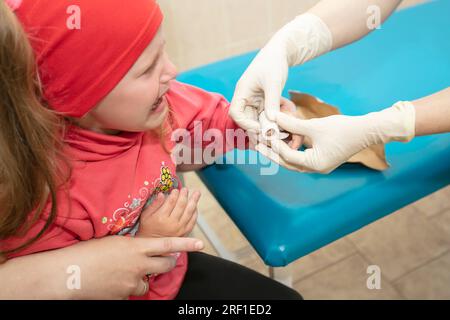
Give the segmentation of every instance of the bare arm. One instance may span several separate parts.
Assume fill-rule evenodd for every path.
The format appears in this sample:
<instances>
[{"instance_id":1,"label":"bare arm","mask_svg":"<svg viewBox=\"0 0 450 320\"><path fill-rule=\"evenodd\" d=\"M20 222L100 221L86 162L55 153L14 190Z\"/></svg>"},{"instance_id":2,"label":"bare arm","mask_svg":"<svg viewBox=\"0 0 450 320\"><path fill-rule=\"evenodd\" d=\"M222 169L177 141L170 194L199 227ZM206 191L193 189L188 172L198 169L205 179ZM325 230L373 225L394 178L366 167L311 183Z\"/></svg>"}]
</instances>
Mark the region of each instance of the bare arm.
<instances>
[{"instance_id":1,"label":"bare arm","mask_svg":"<svg viewBox=\"0 0 450 320\"><path fill-rule=\"evenodd\" d=\"M333 41L332 50L346 45L355 41L370 33L373 29L368 26L368 22L373 12L367 9L373 5L379 8L381 23L388 18L401 2L401 0L338 0L323 0L308 11L318 16L327 24L332 36Z\"/></svg>"},{"instance_id":2,"label":"bare arm","mask_svg":"<svg viewBox=\"0 0 450 320\"><path fill-rule=\"evenodd\" d=\"M31 255L12 259L0 265L0 276L1 282L0 295L0 299L71 299L70 291L65 288L66 279L68 275L65 272L64 263L61 259L61 254L64 249L61 250Z\"/></svg>"},{"instance_id":3,"label":"bare arm","mask_svg":"<svg viewBox=\"0 0 450 320\"><path fill-rule=\"evenodd\" d=\"M450 132L450 87L436 93L412 102L415 107L416 115L416 136L428 135L432 134Z\"/></svg>"},{"instance_id":4,"label":"bare arm","mask_svg":"<svg viewBox=\"0 0 450 320\"><path fill-rule=\"evenodd\" d=\"M146 274L153 273L164 273L172 270L176 263L175 258L167 254L177 252L197 251L203 249L203 243L197 239L187 238L135 238L119 236L108 236L103 238L84 241L68 247L11 259L0 265L0 299L126 299L131 295L143 295L148 288L144 283L143 279ZM73 287L72 278L79 269L80 287Z\"/></svg>"}]
</instances>

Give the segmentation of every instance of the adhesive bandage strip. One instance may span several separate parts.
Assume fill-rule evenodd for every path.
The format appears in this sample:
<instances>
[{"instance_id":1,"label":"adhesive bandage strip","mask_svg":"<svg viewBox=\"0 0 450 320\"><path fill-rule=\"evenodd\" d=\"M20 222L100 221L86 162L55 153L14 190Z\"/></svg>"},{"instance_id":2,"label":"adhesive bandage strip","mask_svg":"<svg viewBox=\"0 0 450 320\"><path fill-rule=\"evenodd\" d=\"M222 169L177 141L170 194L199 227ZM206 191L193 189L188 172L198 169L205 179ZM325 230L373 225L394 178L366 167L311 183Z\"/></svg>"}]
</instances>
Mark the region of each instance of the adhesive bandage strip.
<instances>
[{"instance_id":1,"label":"adhesive bandage strip","mask_svg":"<svg viewBox=\"0 0 450 320\"><path fill-rule=\"evenodd\" d=\"M261 130L262 138L265 140L271 140L276 138L281 139L285 139L289 137L289 134L285 132L281 132L277 124L267 119L265 112L261 112L259 115L259 119L261 126Z\"/></svg>"}]
</instances>

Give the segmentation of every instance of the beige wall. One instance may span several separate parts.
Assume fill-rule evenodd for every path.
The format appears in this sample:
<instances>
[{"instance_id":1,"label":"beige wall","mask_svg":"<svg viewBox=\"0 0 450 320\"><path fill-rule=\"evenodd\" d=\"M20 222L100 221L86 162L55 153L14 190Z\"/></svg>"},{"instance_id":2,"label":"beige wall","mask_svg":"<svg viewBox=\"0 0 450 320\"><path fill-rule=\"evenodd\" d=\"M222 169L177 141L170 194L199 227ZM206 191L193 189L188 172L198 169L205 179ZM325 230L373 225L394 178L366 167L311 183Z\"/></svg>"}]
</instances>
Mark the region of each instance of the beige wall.
<instances>
[{"instance_id":1,"label":"beige wall","mask_svg":"<svg viewBox=\"0 0 450 320\"><path fill-rule=\"evenodd\" d=\"M158 0L165 15L164 30L167 40L167 48L171 58L181 71L231 56L258 49L264 45L272 34L287 22L314 5L319 0ZM423 1L421 0L403 0L402 7Z\"/></svg>"}]
</instances>

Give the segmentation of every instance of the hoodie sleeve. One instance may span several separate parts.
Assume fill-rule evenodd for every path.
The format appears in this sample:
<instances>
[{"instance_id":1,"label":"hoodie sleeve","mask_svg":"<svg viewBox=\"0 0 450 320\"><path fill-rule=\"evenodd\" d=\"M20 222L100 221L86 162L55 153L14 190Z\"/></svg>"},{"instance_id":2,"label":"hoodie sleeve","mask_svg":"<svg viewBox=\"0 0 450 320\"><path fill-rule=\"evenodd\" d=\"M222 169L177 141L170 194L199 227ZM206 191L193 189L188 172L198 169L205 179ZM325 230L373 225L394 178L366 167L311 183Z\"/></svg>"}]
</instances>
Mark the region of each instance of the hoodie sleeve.
<instances>
[{"instance_id":1,"label":"hoodie sleeve","mask_svg":"<svg viewBox=\"0 0 450 320\"><path fill-rule=\"evenodd\" d=\"M25 248L7 255L8 258L12 258L45 251L66 247L74 244L82 240L91 239L94 235L94 231L91 221L87 219L87 215L81 206L72 202L72 209L70 217L61 215L60 212L67 212L63 201L61 199L58 204L59 208L57 217L45 232L35 241ZM25 233L10 237L0 241L0 251L7 251L18 247L35 237L44 227L50 211L50 202L47 202L46 206L41 216ZM29 216L29 220L34 216L32 212Z\"/></svg>"},{"instance_id":2,"label":"hoodie sleeve","mask_svg":"<svg viewBox=\"0 0 450 320\"><path fill-rule=\"evenodd\" d=\"M175 136L179 137L184 133L184 143L188 134L191 141L188 141L192 148L205 148L213 143L217 151L224 153L235 148L242 149L247 149L249 144L247 134L232 119L229 115L229 109L230 103L220 94L208 92L197 87L175 81L172 81L167 97L174 119ZM182 130L180 134L175 133L178 130Z\"/></svg>"}]
</instances>

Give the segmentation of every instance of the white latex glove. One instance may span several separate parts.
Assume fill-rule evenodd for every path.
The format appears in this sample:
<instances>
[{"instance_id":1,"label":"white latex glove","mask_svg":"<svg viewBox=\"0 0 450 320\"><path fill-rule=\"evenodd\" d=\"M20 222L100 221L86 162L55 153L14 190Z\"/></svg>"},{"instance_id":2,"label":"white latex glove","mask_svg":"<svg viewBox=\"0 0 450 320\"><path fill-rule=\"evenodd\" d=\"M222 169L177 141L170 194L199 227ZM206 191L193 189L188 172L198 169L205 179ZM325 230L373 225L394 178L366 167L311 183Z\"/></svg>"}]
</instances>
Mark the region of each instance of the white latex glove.
<instances>
[{"instance_id":1,"label":"white latex glove","mask_svg":"<svg viewBox=\"0 0 450 320\"><path fill-rule=\"evenodd\" d=\"M300 152L292 149L282 141L272 142L272 149L261 143L256 146L256 150L278 163L290 169L305 172L312 172L329 173L357 153L372 145L396 141L409 142L415 135L415 109L412 103L401 101L384 110L361 116L350 116L338 115L308 120L302 120L280 113L276 115L278 126L292 133L307 136L312 140L312 148Z\"/></svg>"},{"instance_id":2,"label":"white latex glove","mask_svg":"<svg viewBox=\"0 0 450 320\"><path fill-rule=\"evenodd\" d=\"M299 16L278 31L258 54L237 83L236 90L230 108L230 114L237 124L246 130L259 131L261 127L258 116L264 109L268 120L275 121L275 116L280 110L280 99L288 74L288 67L301 64L330 50L332 46L332 38L330 30L320 18L310 13L306 13ZM258 112L252 112L247 108L256 108Z\"/></svg>"}]
</instances>

